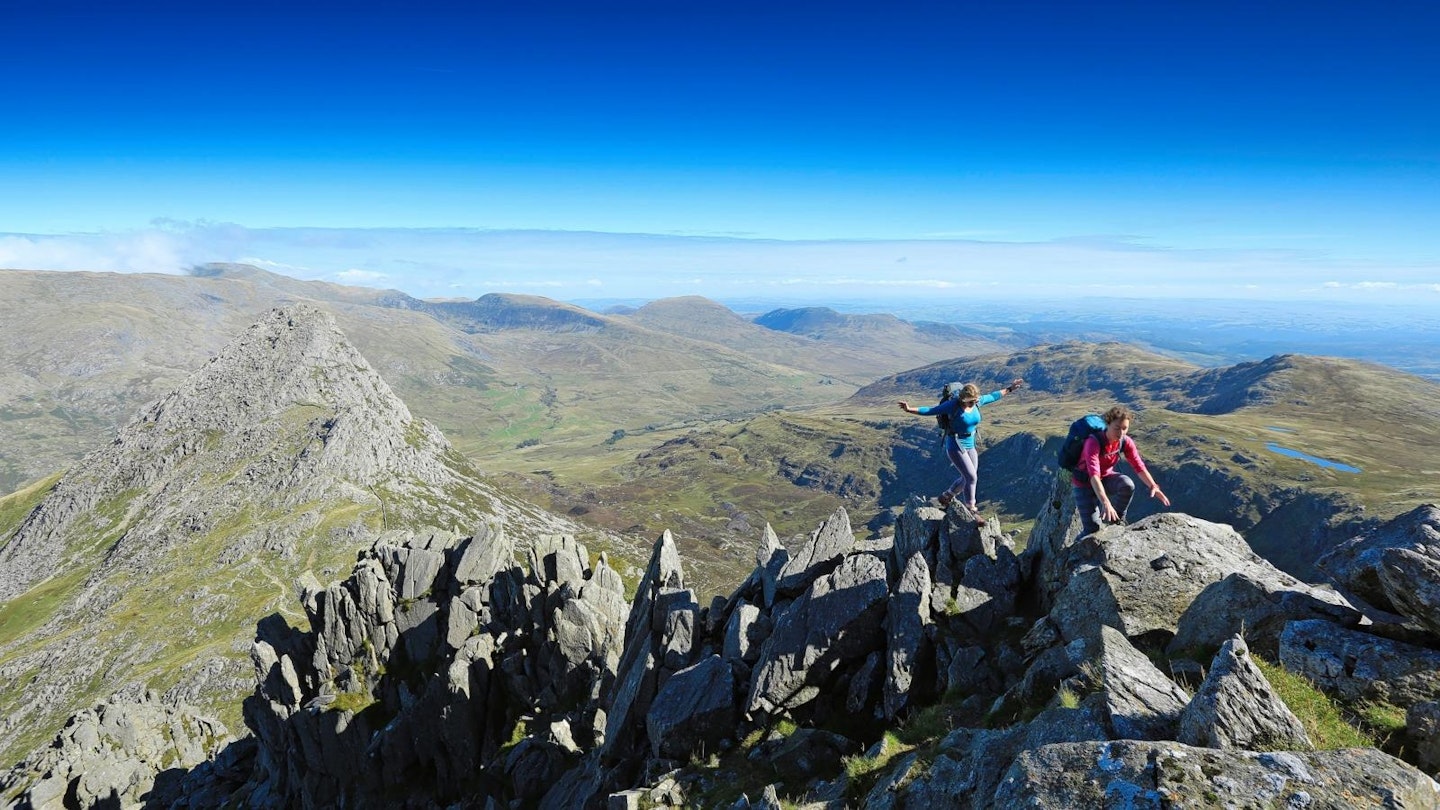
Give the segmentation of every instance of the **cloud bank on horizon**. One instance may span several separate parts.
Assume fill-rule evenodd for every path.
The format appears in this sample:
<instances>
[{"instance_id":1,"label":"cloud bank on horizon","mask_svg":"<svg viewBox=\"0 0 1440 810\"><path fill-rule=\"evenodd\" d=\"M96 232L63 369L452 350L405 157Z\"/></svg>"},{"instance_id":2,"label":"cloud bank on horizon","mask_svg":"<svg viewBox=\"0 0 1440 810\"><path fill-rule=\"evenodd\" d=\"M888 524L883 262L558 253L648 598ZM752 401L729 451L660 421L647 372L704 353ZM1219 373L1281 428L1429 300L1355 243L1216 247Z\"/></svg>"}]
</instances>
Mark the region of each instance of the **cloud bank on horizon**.
<instances>
[{"instance_id":1,"label":"cloud bank on horizon","mask_svg":"<svg viewBox=\"0 0 1440 810\"><path fill-rule=\"evenodd\" d=\"M399 290L420 298L474 298L490 292L521 292L559 299L650 299L686 295L715 298L756 297L795 302L1091 296L1179 298L1293 299L1415 304L1440 294L1435 265L1371 266L1293 250L1184 250L1119 236L1026 243L953 239L905 240L781 240L560 231L501 231L447 228L425 229L248 228L227 224L161 222L145 230L71 235L0 234L0 269L181 273L213 261L246 264L296 278Z\"/></svg>"}]
</instances>

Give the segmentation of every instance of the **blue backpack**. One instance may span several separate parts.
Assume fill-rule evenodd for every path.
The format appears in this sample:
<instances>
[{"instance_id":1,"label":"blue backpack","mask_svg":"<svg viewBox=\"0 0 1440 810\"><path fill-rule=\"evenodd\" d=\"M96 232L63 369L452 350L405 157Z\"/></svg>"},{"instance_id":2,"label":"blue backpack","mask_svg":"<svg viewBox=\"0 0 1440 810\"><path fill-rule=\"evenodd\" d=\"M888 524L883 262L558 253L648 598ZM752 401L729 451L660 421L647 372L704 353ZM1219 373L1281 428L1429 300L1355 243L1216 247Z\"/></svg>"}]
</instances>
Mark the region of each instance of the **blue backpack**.
<instances>
[{"instance_id":1,"label":"blue backpack","mask_svg":"<svg viewBox=\"0 0 1440 810\"><path fill-rule=\"evenodd\" d=\"M1073 472L1076 471L1085 441L1090 436L1095 435L1103 451L1106 443L1105 436L1106 424L1103 418L1096 414L1090 414L1072 423L1064 440L1057 454L1057 462L1060 468Z\"/></svg>"},{"instance_id":2,"label":"blue backpack","mask_svg":"<svg viewBox=\"0 0 1440 810\"><path fill-rule=\"evenodd\" d=\"M937 405L942 404L951 399L958 397L963 386L962 382L949 382L942 389L940 399ZM941 431L947 434L951 433L951 417L947 414L936 414L937 426Z\"/></svg>"}]
</instances>

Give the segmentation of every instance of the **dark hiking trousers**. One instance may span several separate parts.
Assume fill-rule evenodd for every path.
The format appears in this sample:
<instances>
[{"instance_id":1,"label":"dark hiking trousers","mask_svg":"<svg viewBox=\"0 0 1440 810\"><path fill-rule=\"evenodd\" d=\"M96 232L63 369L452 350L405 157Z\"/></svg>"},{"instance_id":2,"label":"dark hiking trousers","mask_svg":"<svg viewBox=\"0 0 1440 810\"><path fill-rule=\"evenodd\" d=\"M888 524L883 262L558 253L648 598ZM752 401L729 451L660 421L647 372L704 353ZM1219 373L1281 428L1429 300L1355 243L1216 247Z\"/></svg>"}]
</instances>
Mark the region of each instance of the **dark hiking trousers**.
<instances>
[{"instance_id":1,"label":"dark hiking trousers","mask_svg":"<svg viewBox=\"0 0 1440 810\"><path fill-rule=\"evenodd\" d=\"M1101 525L1099 514L1100 501L1089 482L1082 486L1074 486L1075 503L1083 526L1082 536L1094 533L1100 529ZM1123 474L1113 473L1101 479L1106 495L1122 522L1135 491L1135 485L1131 478Z\"/></svg>"}]
</instances>

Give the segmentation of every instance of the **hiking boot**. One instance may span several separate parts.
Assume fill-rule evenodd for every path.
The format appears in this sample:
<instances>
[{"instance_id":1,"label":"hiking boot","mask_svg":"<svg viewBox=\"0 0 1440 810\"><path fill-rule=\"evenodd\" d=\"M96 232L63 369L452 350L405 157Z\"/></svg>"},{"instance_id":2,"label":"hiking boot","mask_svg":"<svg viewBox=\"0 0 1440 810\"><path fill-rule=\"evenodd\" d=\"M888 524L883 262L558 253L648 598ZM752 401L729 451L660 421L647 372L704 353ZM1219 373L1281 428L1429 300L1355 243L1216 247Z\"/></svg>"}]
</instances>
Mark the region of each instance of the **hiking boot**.
<instances>
[{"instance_id":1,"label":"hiking boot","mask_svg":"<svg viewBox=\"0 0 1440 810\"><path fill-rule=\"evenodd\" d=\"M937 496L936 501L941 509L946 509L955 497L950 492L946 491Z\"/></svg>"}]
</instances>

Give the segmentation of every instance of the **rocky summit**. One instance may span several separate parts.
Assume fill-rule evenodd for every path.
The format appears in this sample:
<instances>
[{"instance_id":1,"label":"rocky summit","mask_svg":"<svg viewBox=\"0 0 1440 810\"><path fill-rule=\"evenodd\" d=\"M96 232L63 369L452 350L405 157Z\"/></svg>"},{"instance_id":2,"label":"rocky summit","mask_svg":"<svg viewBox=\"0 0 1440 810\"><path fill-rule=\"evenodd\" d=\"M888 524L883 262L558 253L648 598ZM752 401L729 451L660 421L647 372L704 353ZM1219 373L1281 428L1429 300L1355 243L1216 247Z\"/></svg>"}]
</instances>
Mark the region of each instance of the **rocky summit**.
<instances>
[{"instance_id":1,"label":"rocky summit","mask_svg":"<svg viewBox=\"0 0 1440 810\"><path fill-rule=\"evenodd\" d=\"M310 307L271 310L174 390L143 409L108 445L90 454L42 493L15 530L0 540L0 749L11 759L52 733L76 710L115 693L136 697L153 688L169 700L195 701L238 725L237 699L250 688L248 654L255 620L275 611L299 621L292 584L304 569L341 573L381 532L413 525L472 529L499 515L515 525L567 530L571 524L497 495L432 425L416 419L324 313Z\"/></svg>"},{"instance_id":2,"label":"rocky summit","mask_svg":"<svg viewBox=\"0 0 1440 810\"><path fill-rule=\"evenodd\" d=\"M159 806L500 808L779 807L782 795L795 806L821 808L1160 807L1440 807L1434 768L1412 754L1437 750L1432 688L1404 690L1416 673L1396 670L1389 695L1417 718L1399 733L1408 762L1372 745L1335 744L1307 706L1297 715L1272 679L1276 659L1324 674L1327 644L1389 643L1362 603L1292 579L1254 555L1230 527L1171 512L1080 538L1067 483L1060 482L1023 551L991 521L955 504L946 512L913 500L884 541L858 540L843 509L790 549L763 531L752 572L731 595L700 605L670 534L661 535L632 597L610 563L567 535L532 536L521 564L514 539L497 519L473 534L393 532L380 536L344 580L327 586L302 577L298 597L308 628L262 621L250 653L257 685L244 710L251 737L228 743L206 762L136 789L144 752L115 749L113 798ZM10 795L27 807L60 807L57 784L32 763L9 776ZM1402 623L1416 651L1440 646L1417 616ZM1416 544L1426 533L1393 527L1368 543ZM28 762L78 748L71 734ZM105 790L97 776L84 782L87 796Z\"/></svg>"}]
</instances>

